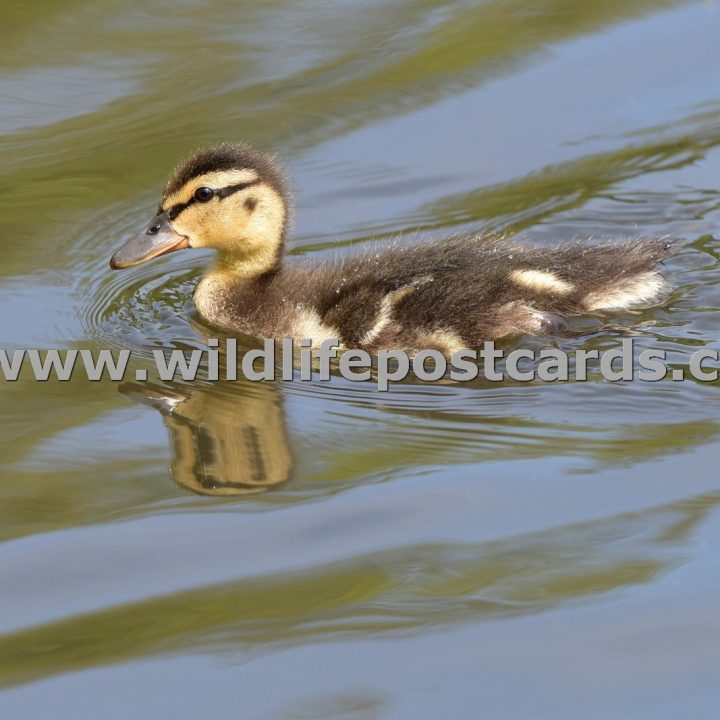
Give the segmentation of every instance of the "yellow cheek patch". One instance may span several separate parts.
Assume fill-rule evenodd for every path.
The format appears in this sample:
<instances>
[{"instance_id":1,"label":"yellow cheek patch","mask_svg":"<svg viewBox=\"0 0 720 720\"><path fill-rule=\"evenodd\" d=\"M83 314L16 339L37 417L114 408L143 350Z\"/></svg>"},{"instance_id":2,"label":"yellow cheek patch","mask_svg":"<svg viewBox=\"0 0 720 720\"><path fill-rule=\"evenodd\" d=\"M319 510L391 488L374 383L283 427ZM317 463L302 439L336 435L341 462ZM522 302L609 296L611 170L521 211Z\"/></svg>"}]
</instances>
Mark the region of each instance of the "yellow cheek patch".
<instances>
[{"instance_id":1,"label":"yellow cheek patch","mask_svg":"<svg viewBox=\"0 0 720 720\"><path fill-rule=\"evenodd\" d=\"M201 235L207 219L212 227L212 218L201 219L197 214L197 207L191 206L181 213L173 222L173 226L176 231L181 234L192 238L197 242L198 237ZM207 212L207 208L202 209Z\"/></svg>"},{"instance_id":2,"label":"yellow cheek patch","mask_svg":"<svg viewBox=\"0 0 720 720\"><path fill-rule=\"evenodd\" d=\"M515 270L510 273L510 278L516 283L532 290L563 295L571 292L575 289L574 285L558 277L553 272L528 269L526 270Z\"/></svg>"},{"instance_id":3,"label":"yellow cheek patch","mask_svg":"<svg viewBox=\"0 0 720 720\"><path fill-rule=\"evenodd\" d=\"M258 175L256 171L251 169L234 169L230 170L210 172L192 179L178 190L163 199L161 207L163 212L175 205L186 203L192 198L195 191L201 187L206 186L216 189L238 184L254 182L258 180Z\"/></svg>"}]
</instances>

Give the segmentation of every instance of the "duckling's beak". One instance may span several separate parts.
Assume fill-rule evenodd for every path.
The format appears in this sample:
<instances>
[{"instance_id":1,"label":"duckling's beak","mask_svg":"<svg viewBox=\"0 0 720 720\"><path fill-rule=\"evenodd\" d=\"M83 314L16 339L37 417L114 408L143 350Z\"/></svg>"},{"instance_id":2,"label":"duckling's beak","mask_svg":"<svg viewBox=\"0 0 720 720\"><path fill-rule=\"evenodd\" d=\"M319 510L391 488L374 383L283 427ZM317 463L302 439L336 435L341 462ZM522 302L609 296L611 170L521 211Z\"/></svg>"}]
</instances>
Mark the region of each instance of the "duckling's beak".
<instances>
[{"instance_id":1,"label":"duckling's beak","mask_svg":"<svg viewBox=\"0 0 720 720\"><path fill-rule=\"evenodd\" d=\"M163 212L155 217L144 231L130 240L114 253L110 261L110 268L117 269L130 267L178 250L189 247L189 239L175 231L167 214Z\"/></svg>"}]
</instances>

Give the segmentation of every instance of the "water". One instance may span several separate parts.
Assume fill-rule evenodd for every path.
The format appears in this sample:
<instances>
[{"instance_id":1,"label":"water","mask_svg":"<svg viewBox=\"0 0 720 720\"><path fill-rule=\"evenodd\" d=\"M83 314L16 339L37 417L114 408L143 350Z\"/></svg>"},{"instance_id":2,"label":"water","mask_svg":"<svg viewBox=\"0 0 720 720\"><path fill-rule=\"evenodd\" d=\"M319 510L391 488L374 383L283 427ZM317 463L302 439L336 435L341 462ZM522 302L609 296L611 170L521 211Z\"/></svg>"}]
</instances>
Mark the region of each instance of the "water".
<instances>
[{"instance_id":1,"label":"water","mask_svg":"<svg viewBox=\"0 0 720 720\"><path fill-rule=\"evenodd\" d=\"M586 384L402 384L386 394L336 378L330 383L157 383L19 382L2 384L0 530L0 716L80 718L239 716L244 718L715 717L717 704L720 498L717 470L720 435L717 383L610 384L594 376ZM0 212L4 253L0 273L0 326L4 348L132 348L134 369L146 366L153 348L204 347L205 336L188 297L207 255L184 253L115 275L106 268L111 251L148 220L167 172L188 151L213 141L242 138L283 157L293 176L297 205L292 253L312 257L397 234L408 236L484 228L521 233L529 242L671 233L687 243L665 266L674 291L662 308L602 318L553 343L565 349L610 347L630 335L643 347L664 348L677 368L699 347L717 348L720 298L720 8L716 3L568 0L307 2L149 1L66 0L7 5L0 12ZM211 479L234 484L214 496Z\"/></svg>"}]
</instances>

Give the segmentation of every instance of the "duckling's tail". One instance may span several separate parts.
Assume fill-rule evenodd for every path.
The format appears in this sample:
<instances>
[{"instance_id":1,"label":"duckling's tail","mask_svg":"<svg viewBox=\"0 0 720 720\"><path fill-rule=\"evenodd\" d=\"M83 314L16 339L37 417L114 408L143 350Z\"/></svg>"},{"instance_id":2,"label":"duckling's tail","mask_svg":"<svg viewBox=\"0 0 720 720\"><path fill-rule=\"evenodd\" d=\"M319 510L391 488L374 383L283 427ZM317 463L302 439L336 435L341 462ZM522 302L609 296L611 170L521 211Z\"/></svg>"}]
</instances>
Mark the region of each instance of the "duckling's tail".
<instances>
[{"instance_id":1,"label":"duckling's tail","mask_svg":"<svg viewBox=\"0 0 720 720\"><path fill-rule=\"evenodd\" d=\"M669 289L669 282L660 274L657 265L679 246L679 241L667 238L640 240L617 246L607 246L603 249L597 248L597 254L591 251L587 260L596 262L595 272L590 274L596 282L590 282L581 300L583 308L589 311L620 310L631 309L648 306L658 302Z\"/></svg>"}]
</instances>

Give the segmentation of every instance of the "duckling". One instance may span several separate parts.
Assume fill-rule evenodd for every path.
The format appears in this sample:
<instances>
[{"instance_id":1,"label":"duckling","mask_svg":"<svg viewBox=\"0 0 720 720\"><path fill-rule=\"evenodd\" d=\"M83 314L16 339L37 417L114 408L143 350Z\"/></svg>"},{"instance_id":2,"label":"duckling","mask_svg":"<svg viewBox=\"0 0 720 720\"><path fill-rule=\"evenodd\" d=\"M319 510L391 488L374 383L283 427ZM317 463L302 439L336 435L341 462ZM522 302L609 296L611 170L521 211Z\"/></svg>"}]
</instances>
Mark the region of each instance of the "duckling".
<instances>
[{"instance_id":1,"label":"duckling","mask_svg":"<svg viewBox=\"0 0 720 720\"><path fill-rule=\"evenodd\" d=\"M167 182L157 213L148 226L113 255L110 264L113 269L130 267L184 248L215 248L217 261L205 272L194 293L195 306L204 320L222 330L266 338L312 339L315 346L332 337L343 345L376 353L381 349L436 348L449 355L460 347L472 347L513 334L551 334L563 329L566 317L591 312L633 309L657 303L668 286L656 267L674 244L665 238L593 246L575 242L546 247L529 247L495 235L458 235L414 245L393 243L351 256L317 263L284 261L291 202L286 177L275 160L242 143L223 143L197 152L178 165Z\"/></svg>"}]
</instances>

